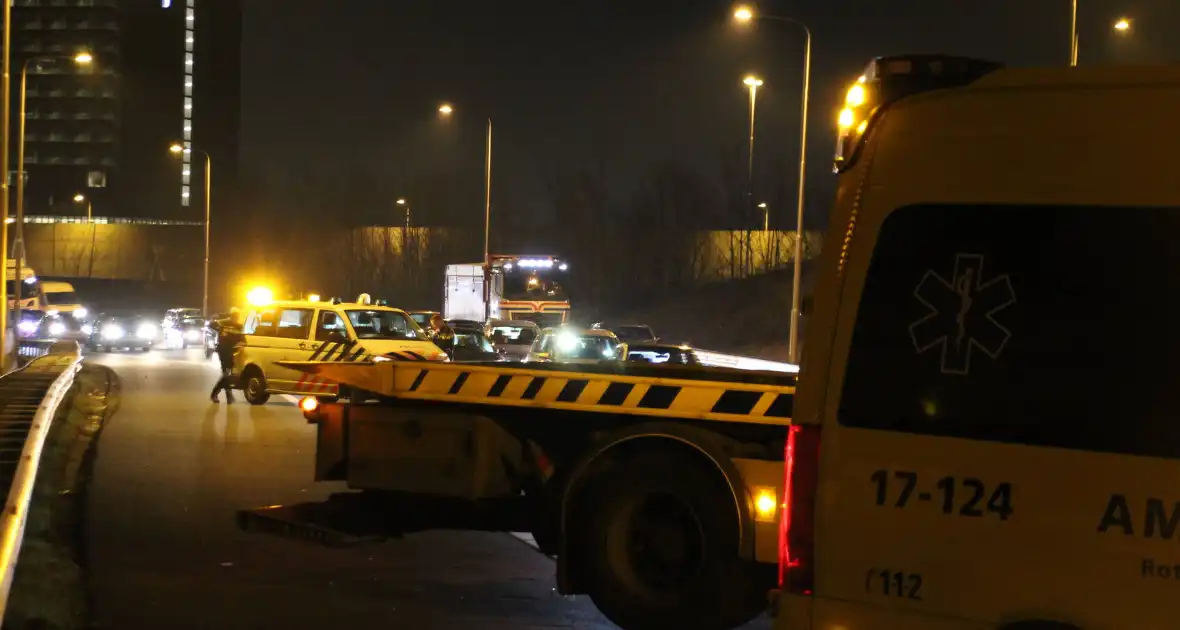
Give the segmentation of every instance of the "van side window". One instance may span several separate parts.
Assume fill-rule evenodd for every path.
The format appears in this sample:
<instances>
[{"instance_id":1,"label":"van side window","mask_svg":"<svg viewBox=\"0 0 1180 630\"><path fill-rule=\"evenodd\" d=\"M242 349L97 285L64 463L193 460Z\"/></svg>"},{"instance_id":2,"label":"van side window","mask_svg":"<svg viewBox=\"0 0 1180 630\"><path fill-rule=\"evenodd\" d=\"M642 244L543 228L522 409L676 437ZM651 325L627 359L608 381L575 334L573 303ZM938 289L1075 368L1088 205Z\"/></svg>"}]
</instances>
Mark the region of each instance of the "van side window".
<instances>
[{"instance_id":1,"label":"van side window","mask_svg":"<svg viewBox=\"0 0 1180 630\"><path fill-rule=\"evenodd\" d=\"M329 336L333 332L338 332L342 335L348 336L346 325L337 313L333 311L321 310L319 315L319 319L316 331L316 341L327 341Z\"/></svg>"},{"instance_id":2,"label":"van side window","mask_svg":"<svg viewBox=\"0 0 1180 630\"><path fill-rule=\"evenodd\" d=\"M1171 242L1180 229L1180 208L1146 208L922 205L898 209L885 219L874 250L860 300L839 408L839 421L846 426L940 436L1180 459L1180 398L1174 393L1178 366L1180 305L1168 297L1180 288L1180 253Z\"/></svg>"},{"instance_id":3,"label":"van side window","mask_svg":"<svg viewBox=\"0 0 1180 630\"><path fill-rule=\"evenodd\" d=\"M277 323L277 337L292 339L307 339L310 332L313 311L309 309L296 309L290 308L282 310Z\"/></svg>"},{"instance_id":4,"label":"van side window","mask_svg":"<svg viewBox=\"0 0 1180 630\"><path fill-rule=\"evenodd\" d=\"M275 312L271 310L262 312L258 316L258 321L254 329L250 334L258 336L276 336L275 317Z\"/></svg>"}]
</instances>

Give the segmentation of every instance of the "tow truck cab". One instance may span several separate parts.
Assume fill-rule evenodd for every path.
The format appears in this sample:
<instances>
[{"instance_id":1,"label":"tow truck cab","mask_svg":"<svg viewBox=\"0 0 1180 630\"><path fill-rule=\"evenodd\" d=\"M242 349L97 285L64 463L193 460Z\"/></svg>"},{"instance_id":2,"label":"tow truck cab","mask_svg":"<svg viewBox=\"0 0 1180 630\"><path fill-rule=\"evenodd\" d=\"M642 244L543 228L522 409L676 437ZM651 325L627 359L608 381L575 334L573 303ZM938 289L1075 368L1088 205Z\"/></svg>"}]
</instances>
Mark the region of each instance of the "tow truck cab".
<instances>
[{"instance_id":1,"label":"tow truck cab","mask_svg":"<svg viewBox=\"0 0 1180 630\"><path fill-rule=\"evenodd\" d=\"M796 412L786 448L779 587L772 605L776 629L1082 630L1173 627L1180 442L1174 428L1175 315L1169 295L1180 284L1173 241L1180 226L1180 157L1174 143L1180 106L1180 66L1008 69L992 62L939 56L877 58L848 92L836 162L839 184L828 230L836 246L822 252L806 363L801 372Z\"/></svg>"}]
</instances>

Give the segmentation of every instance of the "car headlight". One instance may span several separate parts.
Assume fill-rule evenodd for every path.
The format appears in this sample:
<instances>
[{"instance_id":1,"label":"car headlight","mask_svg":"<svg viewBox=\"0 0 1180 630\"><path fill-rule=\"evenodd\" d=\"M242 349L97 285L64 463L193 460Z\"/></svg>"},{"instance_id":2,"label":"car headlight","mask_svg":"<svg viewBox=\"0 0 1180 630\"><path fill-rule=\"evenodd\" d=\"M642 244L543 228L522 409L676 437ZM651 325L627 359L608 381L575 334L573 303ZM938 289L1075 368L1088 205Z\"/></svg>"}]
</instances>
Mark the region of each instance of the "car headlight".
<instances>
[{"instance_id":1,"label":"car headlight","mask_svg":"<svg viewBox=\"0 0 1180 630\"><path fill-rule=\"evenodd\" d=\"M81 326L81 332L85 335L89 335L93 334L94 330L93 326L89 324L85 324Z\"/></svg>"},{"instance_id":2,"label":"car headlight","mask_svg":"<svg viewBox=\"0 0 1180 630\"><path fill-rule=\"evenodd\" d=\"M18 329L22 332L27 334L31 334L35 332L37 328L37 323L30 321L23 321L18 324Z\"/></svg>"},{"instance_id":3,"label":"car headlight","mask_svg":"<svg viewBox=\"0 0 1180 630\"><path fill-rule=\"evenodd\" d=\"M55 337L60 336L65 334L66 330L66 326L60 322L52 322L49 327L49 335Z\"/></svg>"},{"instance_id":4,"label":"car headlight","mask_svg":"<svg viewBox=\"0 0 1180 630\"><path fill-rule=\"evenodd\" d=\"M151 339L155 337L157 333L156 327L150 324L140 324L137 330L137 337L144 339Z\"/></svg>"},{"instance_id":5,"label":"car headlight","mask_svg":"<svg viewBox=\"0 0 1180 630\"><path fill-rule=\"evenodd\" d=\"M193 329L190 329L185 332L184 336L186 340L191 341L196 341L200 339L201 331Z\"/></svg>"},{"instance_id":6,"label":"car headlight","mask_svg":"<svg viewBox=\"0 0 1180 630\"><path fill-rule=\"evenodd\" d=\"M107 340L114 340L121 339L125 334L125 330L120 326L111 324L102 329L102 337Z\"/></svg>"},{"instance_id":7,"label":"car headlight","mask_svg":"<svg viewBox=\"0 0 1180 630\"><path fill-rule=\"evenodd\" d=\"M75 309L73 315L78 318L85 318L88 314L88 310L84 307L80 307Z\"/></svg>"}]
</instances>

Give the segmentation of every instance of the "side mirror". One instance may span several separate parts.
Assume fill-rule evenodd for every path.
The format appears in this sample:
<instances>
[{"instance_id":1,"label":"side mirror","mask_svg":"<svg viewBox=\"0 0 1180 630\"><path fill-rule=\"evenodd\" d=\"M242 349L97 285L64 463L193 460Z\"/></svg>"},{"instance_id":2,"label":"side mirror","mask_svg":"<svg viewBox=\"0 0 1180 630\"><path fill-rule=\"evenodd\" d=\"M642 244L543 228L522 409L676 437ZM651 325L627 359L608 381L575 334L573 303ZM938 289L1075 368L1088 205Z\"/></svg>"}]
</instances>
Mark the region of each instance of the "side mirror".
<instances>
[{"instance_id":1,"label":"side mirror","mask_svg":"<svg viewBox=\"0 0 1180 630\"><path fill-rule=\"evenodd\" d=\"M657 344L661 339L661 337L657 336L655 336L654 339Z\"/></svg>"},{"instance_id":2,"label":"side mirror","mask_svg":"<svg viewBox=\"0 0 1180 630\"><path fill-rule=\"evenodd\" d=\"M338 331L333 331L329 333L327 338L327 342L332 343L347 343L348 340L346 336Z\"/></svg>"}]
</instances>

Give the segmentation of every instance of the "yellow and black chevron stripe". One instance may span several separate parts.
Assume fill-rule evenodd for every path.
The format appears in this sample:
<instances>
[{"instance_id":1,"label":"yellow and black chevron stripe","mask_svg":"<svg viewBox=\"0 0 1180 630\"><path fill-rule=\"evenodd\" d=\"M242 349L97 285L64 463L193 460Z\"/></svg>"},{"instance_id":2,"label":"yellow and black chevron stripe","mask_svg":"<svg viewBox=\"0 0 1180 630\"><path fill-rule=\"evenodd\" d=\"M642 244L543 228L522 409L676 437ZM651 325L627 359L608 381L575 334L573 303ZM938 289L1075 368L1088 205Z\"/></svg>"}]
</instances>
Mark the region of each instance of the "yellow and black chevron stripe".
<instances>
[{"instance_id":1,"label":"yellow and black chevron stripe","mask_svg":"<svg viewBox=\"0 0 1180 630\"><path fill-rule=\"evenodd\" d=\"M789 424L793 410L795 387L791 385L771 385L735 382L627 376L622 375L441 364L420 366L400 364L395 367L393 396L400 398L501 406L550 408L605 413L745 422L764 424Z\"/></svg>"},{"instance_id":2,"label":"yellow and black chevron stripe","mask_svg":"<svg viewBox=\"0 0 1180 630\"><path fill-rule=\"evenodd\" d=\"M355 362L372 360L372 355L366 352L356 340L345 342L325 342L316 348L308 360L314 361ZM311 374L304 374L295 385L296 391L311 393L335 393L338 385Z\"/></svg>"}]
</instances>

